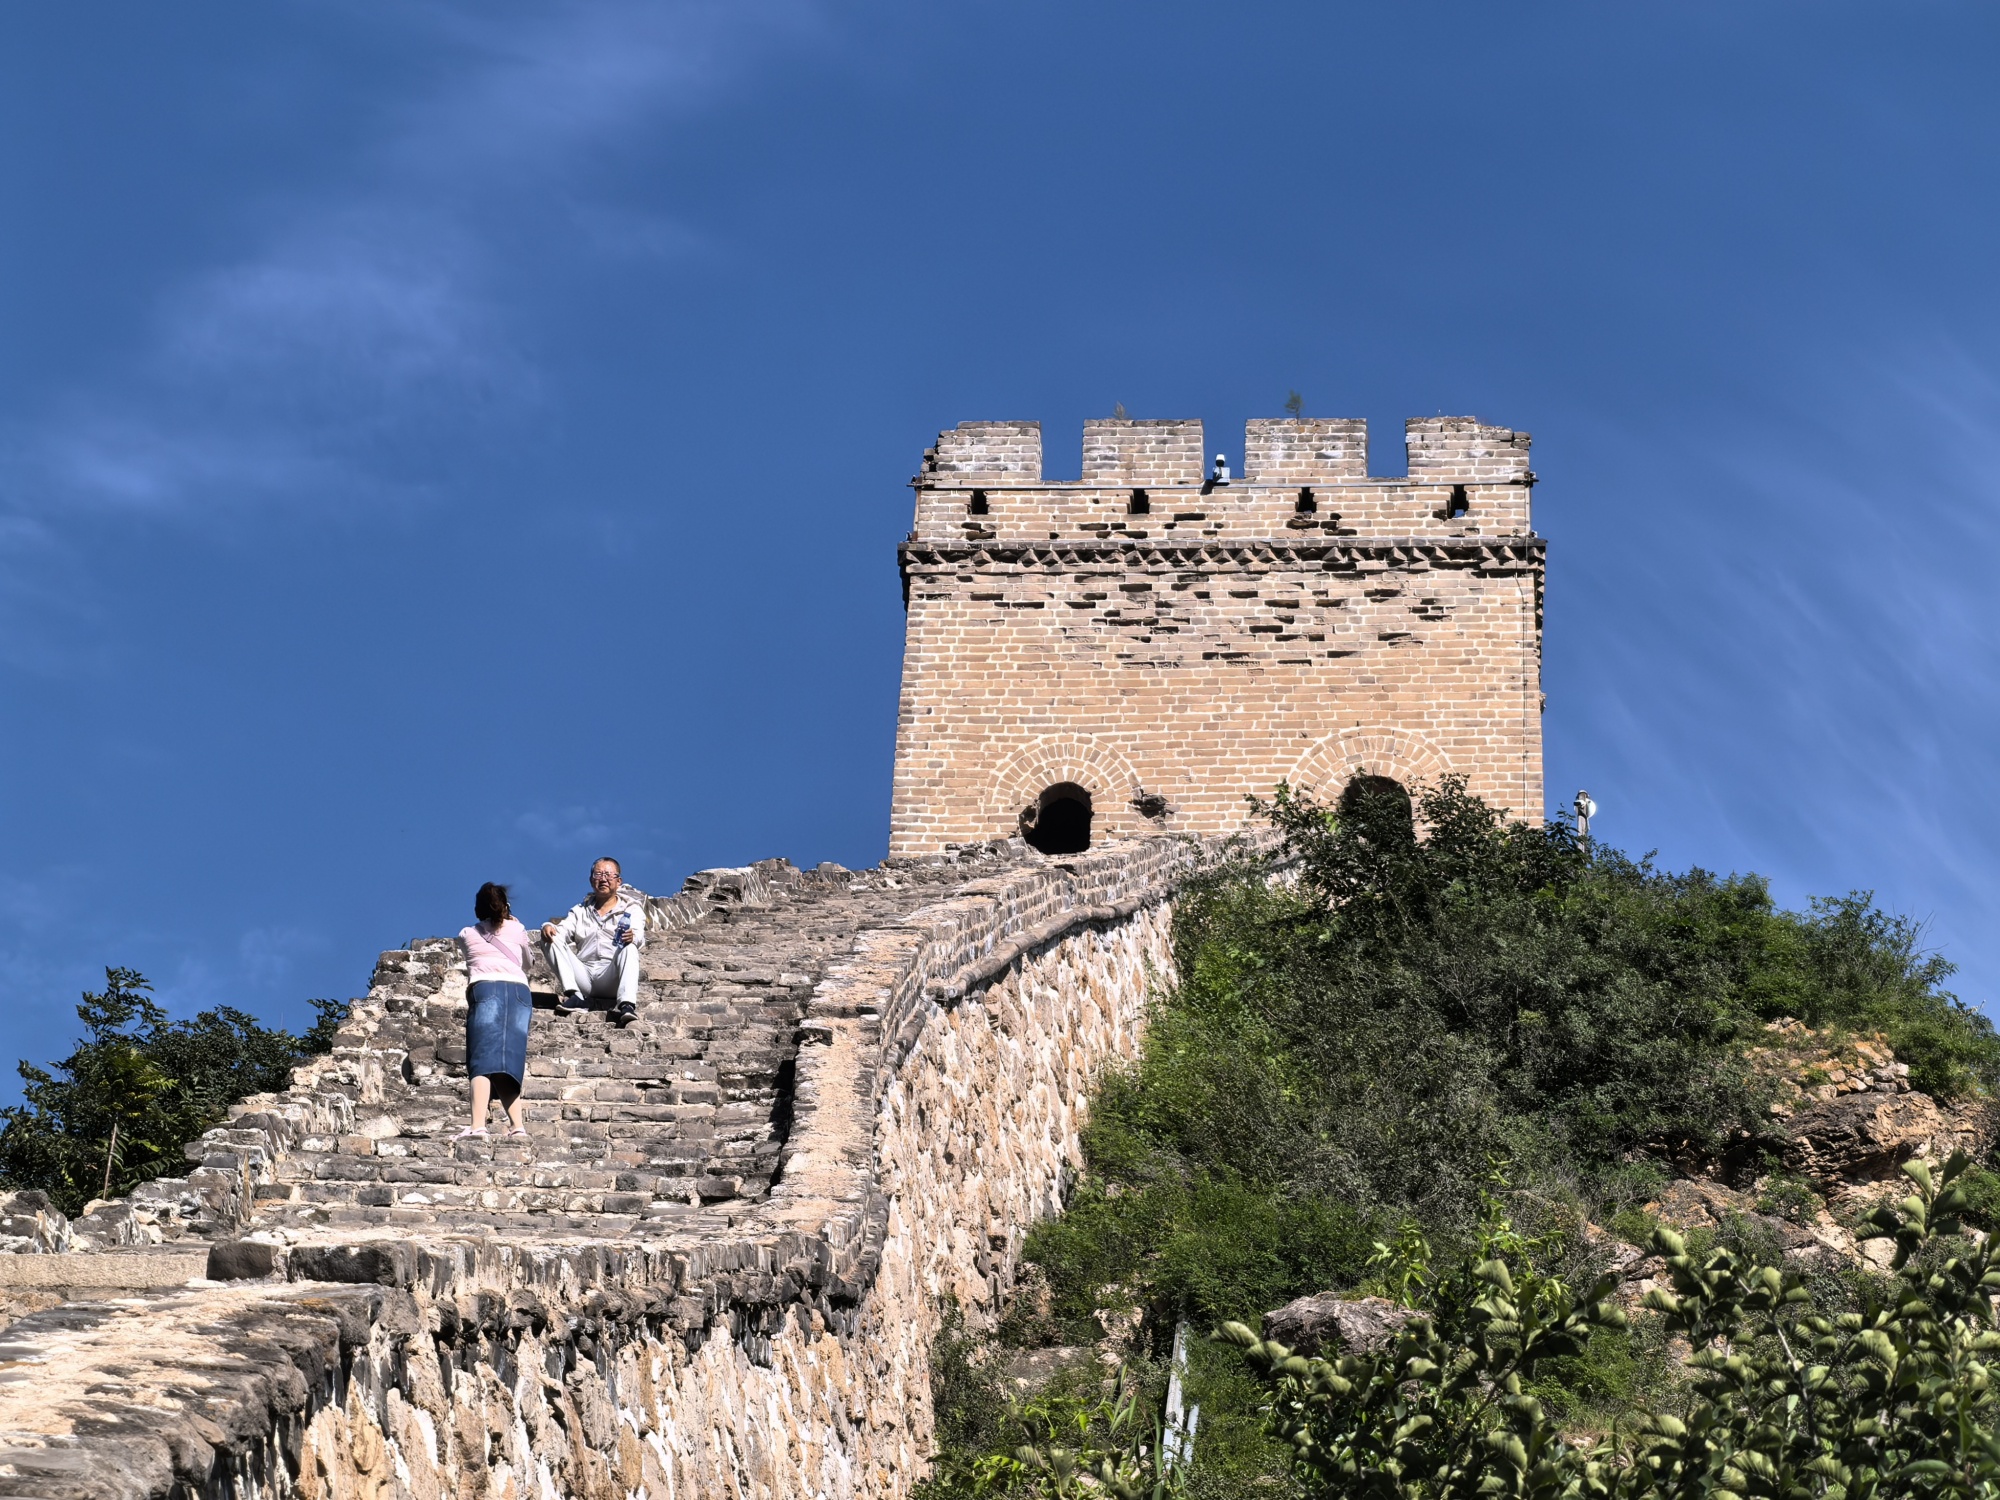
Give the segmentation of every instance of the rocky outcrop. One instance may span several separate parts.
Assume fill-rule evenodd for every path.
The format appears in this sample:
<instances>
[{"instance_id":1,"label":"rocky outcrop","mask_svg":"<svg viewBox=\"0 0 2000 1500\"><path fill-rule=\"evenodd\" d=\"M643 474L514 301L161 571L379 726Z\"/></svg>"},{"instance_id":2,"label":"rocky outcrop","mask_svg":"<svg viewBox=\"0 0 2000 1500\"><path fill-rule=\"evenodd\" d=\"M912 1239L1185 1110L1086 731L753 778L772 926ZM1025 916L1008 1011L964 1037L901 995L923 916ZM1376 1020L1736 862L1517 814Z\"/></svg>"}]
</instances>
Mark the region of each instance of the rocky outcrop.
<instances>
[{"instance_id":1,"label":"rocky outcrop","mask_svg":"<svg viewBox=\"0 0 2000 1500\"><path fill-rule=\"evenodd\" d=\"M1801 1105L1813 1101L1826 1102L1851 1093L1909 1093L1909 1065L1899 1062L1883 1033L1856 1035L1831 1029L1814 1030L1795 1018L1784 1018L1765 1025L1766 1043L1748 1049L1746 1056L1754 1071L1768 1078L1776 1086L1771 1115L1788 1119Z\"/></svg>"},{"instance_id":2,"label":"rocky outcrop","mask_svg":"<svg viewBox=\"0 0 2000 1500\"><path fill-rule=\"evenodd\" d=\"M73 1239L68 1220L43 1192L28 1190L0 1194L0 1253L60 1253L72 1249Z\"/></svg>"},{"instance_id":3,"label":"rocky outcrop","mask_svg":"<svg viewBox=\"0 0 2000 1500\"><path fill-rule=\"evenodd\" d=\"M1948 1157L1946 1117L1930 1097L1921 1093L1851 1093L1809 1105L1790 1117L1783 1158L1788 1167L1831 1193L1895 1177L1900 1166L1911 1158L1938 1153Z\"/></svg>"},{"instance_id":4,"label":"rocky outcrop","mask_svg":"<svg viewBox=\"0 0 2000 1500\"><path fill-rule=\"evenodd\" d=\"M65 1305L19 1319L0 1349L0 1496L141 1497L262 1489L347 1500L400 1496L901 1495L921 1477L929 1451L928 1354L945 1296L980 1319L1012 1280L1025 1229L1059 1204L1092 1086L1107 1063L1134 1055L1151 986L1170 975L1169 912L1176 885L1221 852L1192 840L1154 839L1051 862L1015 846L855 873L760 866L699 883L647 951L641 1024L619 1033L600 1015L534 1017L528 1143L453 1141L462 1094L463 973L447 942L417 943L387 955L329 1057L302 1071L292 1091L251 1101L201 1145L198 1169L127 1222L166 1243L214 1241L197 1279L174 1293Z\"/></svg>"},{"instance_id":5,"label":"rocky outcrop","mask_svg":"<svg viewBox=\"0 0 2000 1500\"><path fill-rule=\"evenodd\" d=\"M1909 1065L1898 1060L1883 1034L1854 1035L1810 1028L1791 1018L1767 1025L1768 1042L1747 1053L1752 1067L1772 1083L1776 1151L1786 1169L1809 1180L1834 1204L1880 1196L1884 1186L1900 1183L1900 1166L1915 1158L1946 1160L1958 1148L1979 1160L1991 1149L1995 1134L1992 1104L1982 1100L1946 1105L1911 1087Z\"/></svg>"},{"instance_id":6,"label":"rocky outcrop","mask_svg":"<svg viewBox=\"0 0 2000 1500\"><path fill-rule=\"evenodd\" d=\"M1415 1313L1380 1296L1344 1297L1330 1292L1301 1297L1263 1316L1264 1337L1284 1344L1295 1353L1308 1356L1372 1351L1388 1344Z\"/></svg>"}]
</instances>

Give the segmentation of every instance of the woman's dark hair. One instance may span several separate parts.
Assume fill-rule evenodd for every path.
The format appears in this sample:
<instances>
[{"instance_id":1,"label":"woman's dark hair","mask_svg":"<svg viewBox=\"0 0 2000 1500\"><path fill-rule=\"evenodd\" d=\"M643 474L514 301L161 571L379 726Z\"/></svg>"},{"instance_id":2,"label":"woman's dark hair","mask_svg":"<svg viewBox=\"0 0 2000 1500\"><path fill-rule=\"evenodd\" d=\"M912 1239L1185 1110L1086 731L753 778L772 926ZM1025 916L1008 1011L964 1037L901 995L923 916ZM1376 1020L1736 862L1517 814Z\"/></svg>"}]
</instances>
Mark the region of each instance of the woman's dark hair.
<instances>
[{"instance_id":1,"label":"woman's dark hair","mask_svg":"<svg viewBox=\"0 0 2000 1500\"><path fill-rule=\"evenodd\" d=\"M478 920L489 925L497 926L511 915L507 887L489 882L481 886L475 898L475 914Z\"/></svg>"}]
</instances>

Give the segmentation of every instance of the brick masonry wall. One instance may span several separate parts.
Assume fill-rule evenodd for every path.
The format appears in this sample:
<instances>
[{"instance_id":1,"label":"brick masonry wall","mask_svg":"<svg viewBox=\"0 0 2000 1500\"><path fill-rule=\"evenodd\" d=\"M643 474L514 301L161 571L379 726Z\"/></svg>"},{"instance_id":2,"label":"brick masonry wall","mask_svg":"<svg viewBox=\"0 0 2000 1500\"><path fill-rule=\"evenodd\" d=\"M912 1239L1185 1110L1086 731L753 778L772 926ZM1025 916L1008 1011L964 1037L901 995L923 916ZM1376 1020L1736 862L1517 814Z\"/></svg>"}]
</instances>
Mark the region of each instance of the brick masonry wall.
<instances>
[{"instance_id":1,"label":"brick masonry wall","mask_svg":"<svg viewBox=\"0 0 2000 1500\"><path fill-rule=\"evenodd\" d=\"M1281 779L1335 793L1355 773L1385 774L1403 782L1461 772L1480 795L1531 821L1542 817L1540 645L1544 544L1530 529L1529 435L1457 417L1407 423L1409 479L1365 479L1366 425L1356 421L1256 421L1245 436L1251 477L1220 487L1199 484L1200 423L1094 422L1086 428L1084 481L1067 485L991 468L980 485L927 468L916 480L916 527L901 551L908 614L892 813L891 854L908 855L1015 833L1021 811L1052 783L1077 782L1092 794L1094 837L1225 832L1244 825L1247 794L1268 795ZM986 442L943 433L936 454ZM1027 424L1012 423L1005 438L1018 451Z\"/></svg>"}]
</instances>

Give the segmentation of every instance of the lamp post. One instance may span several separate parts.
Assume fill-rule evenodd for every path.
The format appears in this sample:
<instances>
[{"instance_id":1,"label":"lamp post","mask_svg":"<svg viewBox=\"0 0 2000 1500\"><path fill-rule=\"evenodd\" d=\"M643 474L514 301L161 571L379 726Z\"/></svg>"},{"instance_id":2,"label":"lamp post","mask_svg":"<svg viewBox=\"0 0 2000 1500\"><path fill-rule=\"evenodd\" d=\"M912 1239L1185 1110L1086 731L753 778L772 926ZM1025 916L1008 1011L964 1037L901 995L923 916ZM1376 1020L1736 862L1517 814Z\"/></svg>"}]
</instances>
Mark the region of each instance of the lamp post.
<instances>
[{"instance_id":1,"label":"lamp post","mask_svg":"<svg viewBox=\"0 0 2000 1500\"><path fill-rule=\"evenodd\" d=\"M1590 822L1598 811L1598 805L1588 792L1580 789L1576 794L1573 804L1579 839L1588 844L1590 837Z\"/></svg>"}]
</instances>

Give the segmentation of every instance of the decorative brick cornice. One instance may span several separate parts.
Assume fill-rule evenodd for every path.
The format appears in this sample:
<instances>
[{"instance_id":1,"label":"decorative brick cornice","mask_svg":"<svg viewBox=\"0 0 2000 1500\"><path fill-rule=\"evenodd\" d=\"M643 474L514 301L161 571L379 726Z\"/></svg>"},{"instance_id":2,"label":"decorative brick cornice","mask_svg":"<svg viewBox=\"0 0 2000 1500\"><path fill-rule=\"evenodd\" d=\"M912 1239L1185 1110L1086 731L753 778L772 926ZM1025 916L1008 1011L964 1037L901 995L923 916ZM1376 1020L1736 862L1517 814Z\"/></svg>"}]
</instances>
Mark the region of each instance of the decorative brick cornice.
<instances>
[{"instance_id":1,"label":"decorative brick cornice","mask_svg":"<svg viewBox=\"0 0 2000 1500\"><path fill-rule=\"evenodd\" d=\"M999 539L970 543L910 539L899 547L899 563L906 578L914 570L940 567L991 566L1054 570L1105 565L1175 568L1208 568L1233 564L1356 566L1369 563L1406 568L1477 568L1483 571L1540 573L1545 565L1546 539L1532 535L1505 537L1400 538L1332 538L1321 540L1221 540L1179 542L1123 539L1115 541L1060 540L1045 542Z\"/></svg>"}]
</instances>

